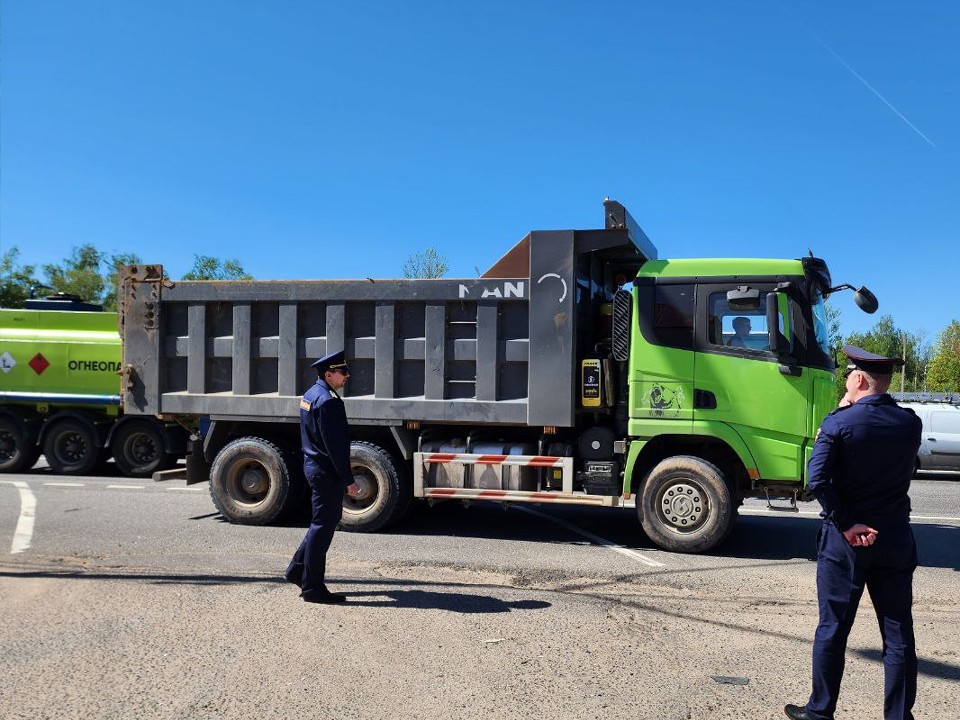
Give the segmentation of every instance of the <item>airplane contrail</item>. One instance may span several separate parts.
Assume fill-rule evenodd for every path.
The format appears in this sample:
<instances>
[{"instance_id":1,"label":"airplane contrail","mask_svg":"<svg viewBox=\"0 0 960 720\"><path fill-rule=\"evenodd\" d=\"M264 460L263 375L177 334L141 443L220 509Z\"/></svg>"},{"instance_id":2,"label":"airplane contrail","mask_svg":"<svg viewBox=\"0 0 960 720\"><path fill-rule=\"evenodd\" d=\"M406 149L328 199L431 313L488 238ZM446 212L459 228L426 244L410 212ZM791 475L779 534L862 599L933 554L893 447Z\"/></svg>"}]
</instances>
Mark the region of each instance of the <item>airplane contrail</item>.
<instances>
[{"instance_id":1,"label":"airplane contrail","mask_svg":"<svg viewBox=\"0 0 960 720\"><path fill-rule=\"evenodd\" d=\"M936 148L936 144L932 141L911 122L891 103L852 67L837 53L817 36L810 31L815 40L825 49L853 75L857 79L890 109L919 136L933 147Z\"/></svg>"},{"instance_id":2,"label":"airplane contrail","mask_svg":"<svg viewBox=\"0 0 960 720\"><path fill-rule=\"evenodd\" d=\"M936 144L922 132L889 101L835 51L820 38L811 28L806 25L786 3L780 2L781 9L791 16L808 34L862 84L869 90L903 121L907 126L932 147L936 148Z\"/></svg>"}]
</instances>

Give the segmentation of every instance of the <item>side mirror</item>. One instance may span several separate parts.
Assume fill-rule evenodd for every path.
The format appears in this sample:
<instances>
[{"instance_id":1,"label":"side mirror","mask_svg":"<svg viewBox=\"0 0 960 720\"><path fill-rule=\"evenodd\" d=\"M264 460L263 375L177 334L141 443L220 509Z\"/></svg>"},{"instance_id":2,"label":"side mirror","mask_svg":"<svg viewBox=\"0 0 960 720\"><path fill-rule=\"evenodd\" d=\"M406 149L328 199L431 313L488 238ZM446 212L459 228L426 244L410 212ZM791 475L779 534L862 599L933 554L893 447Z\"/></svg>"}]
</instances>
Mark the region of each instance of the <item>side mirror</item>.
<instances>
[{"instance_id":1,"label":"side mirror","mask_svg":"<svg viewBox=\"0 0 960 720\"><path fill-rule=\"evenodd\" d=\"M735 289L727 292L726 297L730 309L735 312L747 312L760 310L760 295L759 290L746 286L739 286Z\"/></svg>"},{"instance_id":2,"label":"side mirror","mask_svg":"<svg viewBox=\"0 0 960 720\"><path fill-rule=\"evenodd\" d=\"M860 309L869 314L875 313L879 306L876 296L864 286L854 292L854 300Z\"/></svg>"},{"instance_id":3,"label":"side mirror","mask_svg":"<svg viewBox=\"0 0 960 720\"><path fill-rule=\"evenodd\" d=\"M872 314L878 309L879 305L878 301L875 295L864 286L857 289L848 284L843 284L823 290L823 297L826 298L833 292L843 289L847 289L854 290L854 299L859 308L867 313Z\"/></svg>"},{"instance_id":4,"label":"side mirror","mask_svg":"<svg viewBox=\"0 0 960 720\"><path fill-rule=\"evenodd\" d=\"M780 321L778 294L772 292L767 294L766 303L766 317L768 333L768 345L769 349L778 355L785 355L789 349L789 344L786 337L779 331Z\"/></svg>"}]
</instances>

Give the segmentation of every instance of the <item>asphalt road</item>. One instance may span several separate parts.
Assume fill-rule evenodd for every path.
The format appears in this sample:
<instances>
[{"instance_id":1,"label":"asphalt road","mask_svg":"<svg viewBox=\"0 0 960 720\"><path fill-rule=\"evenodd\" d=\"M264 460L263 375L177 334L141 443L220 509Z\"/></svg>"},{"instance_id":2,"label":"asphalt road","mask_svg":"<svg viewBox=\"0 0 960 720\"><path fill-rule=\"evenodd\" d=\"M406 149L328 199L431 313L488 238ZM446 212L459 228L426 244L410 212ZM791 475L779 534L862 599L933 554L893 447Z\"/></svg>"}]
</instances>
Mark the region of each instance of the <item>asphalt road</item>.
<instances>
[{"instance_id":1,"label":"asphalt road","mask_svg":"<svg viewBox=\"0 0 960 720\"><path fill-rule=\"evenodd\" d=\"M115 477L63 478L42 470L0 478L0 718L440 718L781 718L784 702L803 702L808 691L810 641L816 624L814 542L818 522L813 504L801 504L800 513L770 512L762 502L748 502L729 541L708 556L660 552L643 535L633 511L553 507L443 504L420 510L390 533L336 535L329 560L330 585L350 598L345 606L309 606L279 577L305 526L243 527L224 523L215 513L205 485L190 488ZM921 660L918 718L954 718L960 687L960 481L948 475L915 479L912 495L920 559L915 585L915 613ZM839 719L880 716L883 676L876 625L867 598L851 637Z\"/></svg>"}]
</instances>

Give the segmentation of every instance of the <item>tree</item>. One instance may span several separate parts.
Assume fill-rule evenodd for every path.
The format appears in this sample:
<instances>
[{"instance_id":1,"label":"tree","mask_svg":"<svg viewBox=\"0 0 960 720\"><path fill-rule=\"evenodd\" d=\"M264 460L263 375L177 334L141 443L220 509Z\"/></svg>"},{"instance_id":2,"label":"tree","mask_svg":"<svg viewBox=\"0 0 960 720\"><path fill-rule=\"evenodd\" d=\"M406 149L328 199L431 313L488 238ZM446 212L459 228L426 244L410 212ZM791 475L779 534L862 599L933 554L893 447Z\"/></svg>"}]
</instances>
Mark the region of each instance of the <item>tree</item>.
<instances>
[{"instance_id":1,"label":"tree","mask_svg":"<svg viewBox=\"0 0 960 720\"><path fill-rule=\"evenodd\" d=\"M902 375L904 391L916 391L922 389L922 381L927 361L927 352L923 344L924 332L910 333L897 327L891 315L885 315L866 333L853 333L847 337L846 343L858 346L867 351L887 357L905 357L906 361L904 367L895 371L891 384L891 391L900 391ZM838 362L841 368L844 361L842 357Z\"/></svg>"},{"instance_id":2,"label":"tree","mask_svg":"<svg viewBox=\"0 0 960 720\"><path fill-rule=\"evenodd\" d=\"M440 278L444 276L449 269L449 265L445 256L437 251L434 247L428 247L425 251L411 254L404 263L402 270L404 277L409 279L422 278L420 279Z\"/></svg>"},{"instance_id":3,"label":"tree","mask_svg":"<svg viewBox=\"0 0 960 720\"><path fill-rule=\"evenodd\" d=\"M926 389L938 392L960 392L960 321L954 320L940 334L932 352L932 356L927 367L926 382Z\"/></svg>"},{"instance_id":4,"label":"tree","mask_svg":"<svg viewBox=\"0 0 960 720\"><path fill-rule=\"evenodd\" d=\"M223 260L209 256L195 254L193 268L180 279L185 280L249 280L253 277L246 273L239 260L235 259Z\"/></svg>"},{"instance_id":5,"label":"tree","mask_svg":"<svg viewBox=\"0 0 960 720\"><path fill-rule=\"evenodd\" d=\"M846 364L846 360L842 351L843 341L841 327L841 312L827 301L824 305L825 317L827 326L828 340L836 367L841 370ZM837 395L838 401L845 393L845 380L842 371L838 371L835 376Z\"/></svg>"},{"instance_id":6,"label":"tree","mask_svg":"<svg viewBox=\"0 0 960 720\"><path fill-rule=\"evenodd\" d=\"M106 291L104 295L102 303L105 310L110 311L117 311L118 274L118 268L122 265L137 265L143 263L137 254L131 253L119 253L111 256L108 262L109 272L106 281Z\"/></svg>"},{"instance_id":7,"label":"tree","mask_svg":"<svg viewBox=\"0 0 960 720\"><path fill-rule=\"evenodd\" d=\"M91 244L85 244L72 249L72 255L64 260L62 265L44 264L43 270L49 285L59 292L73 294L88 302L99 303L104 295L106 280L99 269L105 255Z\"/></svg>"},{"instance_id":8,"label":"tree","mask_svg":"<svg viewBox=\"0 0 960 720\"><path fill-rule=\"evenodd\" d=\"M32 288L40 284L35 276L34 266L18 266L19 250L17 246L13 246L0 257L0 307L15 308L23 306L25 300L29 297Z\"/></svg>"}]
</instances>

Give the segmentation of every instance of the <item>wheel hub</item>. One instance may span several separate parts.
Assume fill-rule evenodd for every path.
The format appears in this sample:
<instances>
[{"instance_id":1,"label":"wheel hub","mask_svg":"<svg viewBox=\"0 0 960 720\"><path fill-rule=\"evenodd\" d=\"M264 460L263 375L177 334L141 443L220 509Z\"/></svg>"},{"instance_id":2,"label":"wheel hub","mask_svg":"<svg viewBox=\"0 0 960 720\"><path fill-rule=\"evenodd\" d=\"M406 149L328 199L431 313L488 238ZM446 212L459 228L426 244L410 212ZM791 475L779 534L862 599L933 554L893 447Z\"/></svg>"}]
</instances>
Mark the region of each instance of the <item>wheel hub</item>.
<instances>
[{"instance_id":1,"label":"wheel hub","mask_svg":"<svg viewBox=\"0 0 960 720\"><path fill-rule=\"evenodd\" d=\"M353 481L356 487L356 491L353 500L360 501L368 500L374 496L376 492L376 483L372 478L364 474L357 474L353 476Z\"/></svg>"},{"instance_id":2,"label":"wheel hub","mask_svg":"<svg viewBox=\"0 0 960 720\"><path fill-rule=\"evenodd\" d=\"M255 495L266 492L268 488L268 482L266 476L259 469L250 467L244 470L240 478L240 487L246 494Z\"/></svg>"},{"instance_id":3,"label":"wheel hub","mask_svg":"<svg viewBox=\"0 0 960 720\"><path fill-rule=\"evenodd\" d=\"M64 438L62 446L63 450L63 455L71 461L76 461L84 457L86 450L86 445L82 437L75 433L71 433Z\"/></svg>"},{"instance_id":4,"label":"wheel hub","mask_svg":"<svg viewBox=\"0 0 960 720\"><path fill-rule=\"evenodd\" d=\"M156 450L153 442L150 437L144 434L136 436L132 443L131 454L139 463L146 463L152 460L156 454Z\"/></svg>"},{"instance_id":5,"label":"wheel hub","mask_svg":"<svg viewBox=\"0 0 960 720\"><path fill-rule=\"evenodd\" d=\"M694 529L701 524L706 515L706 501L700 489L694 485L683 481L672 485L665 490L661 498L661 510L666 520L677 529L684 530Z\"/></svg>"}]
</instances>

